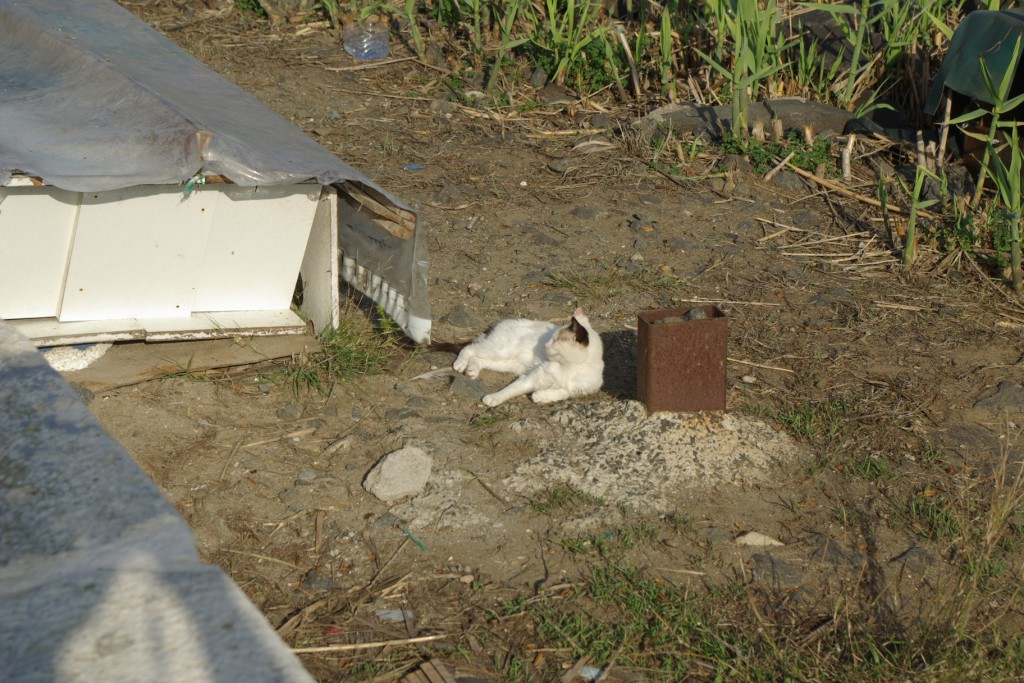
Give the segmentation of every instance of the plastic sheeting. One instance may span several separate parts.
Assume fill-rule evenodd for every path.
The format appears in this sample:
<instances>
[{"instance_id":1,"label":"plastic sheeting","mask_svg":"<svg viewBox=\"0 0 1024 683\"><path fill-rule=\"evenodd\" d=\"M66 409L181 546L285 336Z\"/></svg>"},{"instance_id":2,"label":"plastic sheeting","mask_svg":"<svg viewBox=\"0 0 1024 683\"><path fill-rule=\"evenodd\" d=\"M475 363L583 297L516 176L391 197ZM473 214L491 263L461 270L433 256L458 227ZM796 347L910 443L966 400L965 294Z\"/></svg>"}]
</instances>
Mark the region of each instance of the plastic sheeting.
<instances>
[{"instance_id":1,"label":"plastic sheeting","mask_svg":"<svg viewBox=\"0 0 1024 683\"><path fill-rule=\"evenodd\" d=\"M364 214L339 227L339 238L346 257L391 286L388 294L402 305L393 307L411 319L396 319L417 342L429 336L425 246L413 211L236 85L217 74L111 0L0 0L0 186L14 175L34 176L49 185L77 192L104 191L139 185L180 185L199 174L218 175L243 186L288 184L313 180L338 187L340 193L358 198L348 204Z\"/></svg>"},{"instance_id":2,"label":"plastic sheeting","mask_svg":"<svg viewBox=\"0 0 1024 683\"><path fill-rule=\"evenodd\" d=\"M1013 63L1013 52L1019 39L1024 52L1024 10L1012 9L1000 11L974 11L967 15L955 31L948 51L933 82L925 110L933 114L938 110L944 88L983 103L993 104L991 94L985 84L981 64L983 58L996 85L1008 71L1015 80L1011 95L1018 94L1021 90L1020 76L1017 72L1022 54Z\"/></svg>"}]
</instances>

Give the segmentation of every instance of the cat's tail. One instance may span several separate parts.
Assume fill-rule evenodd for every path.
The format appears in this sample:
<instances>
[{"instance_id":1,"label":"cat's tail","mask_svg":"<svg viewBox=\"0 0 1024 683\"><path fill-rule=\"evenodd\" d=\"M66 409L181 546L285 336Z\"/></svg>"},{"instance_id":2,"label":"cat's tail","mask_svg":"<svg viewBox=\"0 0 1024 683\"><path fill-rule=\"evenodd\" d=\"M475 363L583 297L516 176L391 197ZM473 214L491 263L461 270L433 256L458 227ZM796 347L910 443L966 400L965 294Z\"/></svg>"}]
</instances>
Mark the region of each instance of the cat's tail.
<instances>
[{"instance_id":1,"label":"cat's tail","mask_svg":"<svg viewBox=\"0 0 1024 683\"><path fill-rule=\"evenodd\" d=\"M456 343L446 342L432 342L425 346L428 350L457 354L471 342L465 342Z\"/></svg>"},{"instance_id":2,"label":"cat's tail","mask_svg":"<svg viewBox=\"0 0 1024 683\"><path fill-rule=\"evenodd\" d=\"M459 354L463 348L469 345L472 341L458 342L459 343L433 341L426 344L417 344L406 337L401 340L402 345L409 350L425 350L442 352L455 354Z\"/></svg>"}]
</instances>

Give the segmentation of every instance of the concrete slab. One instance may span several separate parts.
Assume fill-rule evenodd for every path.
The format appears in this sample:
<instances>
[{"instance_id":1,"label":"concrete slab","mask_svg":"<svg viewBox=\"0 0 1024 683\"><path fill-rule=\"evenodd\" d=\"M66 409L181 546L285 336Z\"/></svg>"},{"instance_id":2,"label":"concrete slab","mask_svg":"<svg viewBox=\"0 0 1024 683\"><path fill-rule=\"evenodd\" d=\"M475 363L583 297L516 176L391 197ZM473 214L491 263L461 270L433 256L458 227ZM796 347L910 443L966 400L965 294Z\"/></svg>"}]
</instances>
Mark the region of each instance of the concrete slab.
<instances>
[{"instance_id":1,"label":"concrete slab","mask_svg":"<svg viewBox=\"0 0 1024 683\"><path fill-rule=\"evenodd\" d=\"M0 678L6 682L137 681L230 681L311 683L311 677L254 606L221 570L200 562L190 530L172 506L121 446L105 433L82 402L25 337L0 320L0 538Z\"/></svg>"}]
</instances>

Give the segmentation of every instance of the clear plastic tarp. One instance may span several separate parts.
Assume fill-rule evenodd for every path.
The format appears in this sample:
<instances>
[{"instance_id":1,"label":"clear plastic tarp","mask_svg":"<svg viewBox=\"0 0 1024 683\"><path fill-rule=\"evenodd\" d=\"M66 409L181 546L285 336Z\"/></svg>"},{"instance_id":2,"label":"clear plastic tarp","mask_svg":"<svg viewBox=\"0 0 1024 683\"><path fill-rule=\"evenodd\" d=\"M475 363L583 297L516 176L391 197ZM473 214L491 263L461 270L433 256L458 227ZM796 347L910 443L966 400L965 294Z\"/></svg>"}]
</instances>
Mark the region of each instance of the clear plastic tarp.
<instances>
[{"instance_id":1,"label":"clear plastic tarp","mask_svg":"<svg viewBox=\"0 0 1024 683\"><path fill-rule=\"evenodd\" d=\"M201 175L216 175L242 186L289 184L314 180L353 197L348 204L364 215L350 225L339 225L339 238L346 257L392 286L390 297L401 297L401 309L415 320L413 338L421 342L429 332L425 247L413 211L249 94L209 68L111 0L0 0L0 186L17 174L37 178L47 185L78 192L103 191L141 185L179 185ZM408 320L395 319L409 331Z\"/></svg>"}]
</instances>

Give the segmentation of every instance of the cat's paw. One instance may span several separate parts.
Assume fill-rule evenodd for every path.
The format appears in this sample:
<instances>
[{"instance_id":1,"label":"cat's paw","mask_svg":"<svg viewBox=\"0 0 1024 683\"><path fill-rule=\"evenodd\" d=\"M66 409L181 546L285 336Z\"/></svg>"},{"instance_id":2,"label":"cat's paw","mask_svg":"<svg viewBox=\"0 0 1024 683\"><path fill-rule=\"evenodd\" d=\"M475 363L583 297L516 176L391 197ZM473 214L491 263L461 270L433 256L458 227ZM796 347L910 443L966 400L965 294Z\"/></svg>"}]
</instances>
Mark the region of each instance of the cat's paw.
<instances>
[{"instance_id":1,"label":"cat's paw","mask_svg":"<svg viewBox=\"0 0 1024 683\"><path fill-rule=\"evenodd\" d=\"M463 373L466 369L469 363L469 359L460 354L456 359L453 364L453 368L456 372Z\"/></svg>"},{"instance_id":2,"label":"cat's paw","mask_svg":"<svg viewBox=\"0 0 1024 683\"><path fill-rule=\"evenodd\" d=\"M550 403L560 401L568 398L569 393L561 389L549 389L547 390L540 390L535 392L530 396L534 403Z\"/></svg>"},{"instance_id":3,"label":"cat's paw","mask_svg":"<svg viewBox=\"0 0 1024 683\"><path fill-rule=\"evenodd\" d=\"M484 396L481 401L485 406L490 407L495 407L503 402L504 399L500 398L497 393L493 393Z\"/></svg>"}]
</instances>

